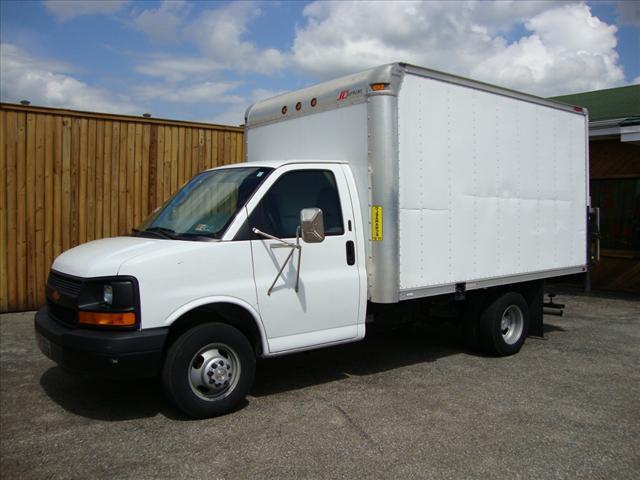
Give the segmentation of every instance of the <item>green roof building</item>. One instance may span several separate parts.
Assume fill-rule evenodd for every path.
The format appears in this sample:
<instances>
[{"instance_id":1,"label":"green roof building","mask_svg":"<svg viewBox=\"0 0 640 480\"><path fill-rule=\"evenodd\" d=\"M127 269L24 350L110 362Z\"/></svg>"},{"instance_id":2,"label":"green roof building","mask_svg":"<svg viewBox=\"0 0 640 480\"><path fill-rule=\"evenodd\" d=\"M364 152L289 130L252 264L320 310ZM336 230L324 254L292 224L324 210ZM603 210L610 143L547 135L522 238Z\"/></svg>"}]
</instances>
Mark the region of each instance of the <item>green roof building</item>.
<instances>
[{"instance_id":1,"label":"green roof building","mask_svg":"<svg viewBox=\"0 0 640 480\"><path fill-rule=\"evenodd\" d=\"M622 87L555 97L550 99L568 104L587 108L589 113L589 155L591 205L600 209L600 259L591 269L589 279L594 288L640 293L640 84Z\"/></svg>"},{"instance_id":2,"label":"green roof building","mask_svg":"<svg viewBox=\"0 0 640 480\"><path fill-rule=\"evenodd\" d=\"M560 102L576 106L586 107L589 111L590 127L590 138L619 136L621 142L640 142L640 84L622 87L575 94L554 97L550 99Z\"/></svg>"}]
</instances>

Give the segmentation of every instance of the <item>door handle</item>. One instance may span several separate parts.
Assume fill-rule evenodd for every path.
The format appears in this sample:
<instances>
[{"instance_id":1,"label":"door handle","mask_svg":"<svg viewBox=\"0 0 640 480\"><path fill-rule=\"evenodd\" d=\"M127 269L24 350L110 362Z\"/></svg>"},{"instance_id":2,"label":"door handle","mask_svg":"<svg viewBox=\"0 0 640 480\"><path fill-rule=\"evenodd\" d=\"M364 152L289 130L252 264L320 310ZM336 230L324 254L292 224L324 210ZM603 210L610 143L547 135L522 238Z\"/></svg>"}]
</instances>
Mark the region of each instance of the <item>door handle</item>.
<instances>
[{"instance_id":1,"label":"door handle","mask_svg":"<svg viewBox=\"0 0 640 480\"><path fill-rule=\"evenodd\" d=\"M355 247L354 242L350 240L346 242L346 256L347 264L350 265L354 265L355 263Z\"/></svg>"}]
</instances>

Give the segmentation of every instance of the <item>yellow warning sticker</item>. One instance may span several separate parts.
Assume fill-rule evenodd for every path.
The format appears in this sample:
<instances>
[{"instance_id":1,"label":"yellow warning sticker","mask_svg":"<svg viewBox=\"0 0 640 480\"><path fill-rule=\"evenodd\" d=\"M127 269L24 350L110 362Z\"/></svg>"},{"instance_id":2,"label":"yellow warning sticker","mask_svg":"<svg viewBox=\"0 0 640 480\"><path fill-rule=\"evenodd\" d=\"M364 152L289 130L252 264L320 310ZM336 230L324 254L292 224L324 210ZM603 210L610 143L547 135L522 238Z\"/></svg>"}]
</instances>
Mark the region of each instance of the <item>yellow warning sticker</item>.
<instances>
[{"instance_id":1,"label":"yellow warning sticker","mask_svg":"<svg viewBox=\"0 0 640 480\"><path fill-rule=\"evenodd\" d=\"M374 241L383 241L383 206L371 206L371 239Z\"/></svg>"}]
</instances>

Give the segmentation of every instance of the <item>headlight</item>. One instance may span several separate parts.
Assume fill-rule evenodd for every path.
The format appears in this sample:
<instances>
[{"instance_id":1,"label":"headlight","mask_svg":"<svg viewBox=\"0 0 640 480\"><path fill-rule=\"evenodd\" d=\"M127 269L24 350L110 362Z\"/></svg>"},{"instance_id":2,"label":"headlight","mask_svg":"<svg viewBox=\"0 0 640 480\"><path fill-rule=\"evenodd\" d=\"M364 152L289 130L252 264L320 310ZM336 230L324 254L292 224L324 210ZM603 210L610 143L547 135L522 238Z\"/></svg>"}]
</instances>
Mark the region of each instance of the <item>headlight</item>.
<instances>
[{"instance_id":1,"label":"headlight","mask_svg":"<svg viewBox=\"0 0 640 480\"><path fill-rule=\"evenodd\" d=\"M139 299L137 283L133 277L122 277L118 276L88 279L83 282L82 288L77 302L79 323L87 325L95 325L119 327L132 327L138 323L139 307Z\"/></svg>"},{"instance_id":2,"label":"headlight","mask_svg":"<svg viewBox=\"0 0 640 480\"><path fill-rule=\"evenodd\" d=\"M109 284L105 284L103 290L103 303L110 305L113 303L113 287Z\"/></svg>"}]
</instances>

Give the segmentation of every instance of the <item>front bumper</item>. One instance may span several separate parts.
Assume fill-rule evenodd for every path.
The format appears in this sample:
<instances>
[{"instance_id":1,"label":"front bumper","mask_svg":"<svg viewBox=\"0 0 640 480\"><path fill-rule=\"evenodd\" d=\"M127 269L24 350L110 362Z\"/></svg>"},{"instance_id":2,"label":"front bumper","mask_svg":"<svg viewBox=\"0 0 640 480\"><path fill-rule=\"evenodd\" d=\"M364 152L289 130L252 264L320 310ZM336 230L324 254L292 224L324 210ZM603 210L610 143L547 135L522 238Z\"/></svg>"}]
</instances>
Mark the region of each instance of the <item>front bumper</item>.
<instances>
[{"instance_id":1,"label":"front bumper","mask_svg":"<svg viewBox=\"0 0 640 480\"><path fill-rule=\"evenodd\" d=\"M46 307L37 312L35 316L35 329L38 346L44 354L66 370L76 373L88 373L111 378L137 378L152 377L158 375L161 369L163 352L168 333L168 328L161 328L138 331L105 331L66 327L52 319Z\"/></svg>"}]
</instances>

